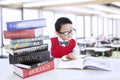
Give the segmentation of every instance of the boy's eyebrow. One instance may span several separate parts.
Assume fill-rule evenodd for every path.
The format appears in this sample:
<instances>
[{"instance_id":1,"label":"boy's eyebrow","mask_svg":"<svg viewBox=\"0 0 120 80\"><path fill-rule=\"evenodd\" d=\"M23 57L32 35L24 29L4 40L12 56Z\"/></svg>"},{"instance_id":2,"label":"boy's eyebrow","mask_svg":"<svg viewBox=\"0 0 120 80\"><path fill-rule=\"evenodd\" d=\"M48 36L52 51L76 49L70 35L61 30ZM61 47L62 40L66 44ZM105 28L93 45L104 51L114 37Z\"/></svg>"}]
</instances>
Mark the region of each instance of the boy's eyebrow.
<instances>
[{"instance_id":1,"label":"boy's eyebrow","mask_svg":"<svg viewBox=\"0 0 120 80\"><path fill-rule=\"evenodd\" d=\"M69 31L73 30L73 28L69 30L65 30L65 31Z\"/></svg>"}]
</instances>

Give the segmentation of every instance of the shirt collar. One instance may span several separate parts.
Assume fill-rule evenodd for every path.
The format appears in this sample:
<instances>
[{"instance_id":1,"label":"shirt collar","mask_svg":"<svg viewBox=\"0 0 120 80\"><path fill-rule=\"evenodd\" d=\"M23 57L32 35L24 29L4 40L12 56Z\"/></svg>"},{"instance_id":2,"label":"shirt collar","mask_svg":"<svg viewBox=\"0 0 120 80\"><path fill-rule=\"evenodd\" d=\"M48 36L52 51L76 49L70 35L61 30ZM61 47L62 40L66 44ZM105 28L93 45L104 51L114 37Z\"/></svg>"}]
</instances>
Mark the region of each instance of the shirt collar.
<instances>
[{"instance_id":1,"label":"shirt collar","mask_svg":"<svg viewBox=\"0 0 120 80\"><path fill-rule=\"evenodd\" d=\"M60 37L58 35L58 41L65 42L69 40L64 40Z\"/></svg>"}]
</instances>

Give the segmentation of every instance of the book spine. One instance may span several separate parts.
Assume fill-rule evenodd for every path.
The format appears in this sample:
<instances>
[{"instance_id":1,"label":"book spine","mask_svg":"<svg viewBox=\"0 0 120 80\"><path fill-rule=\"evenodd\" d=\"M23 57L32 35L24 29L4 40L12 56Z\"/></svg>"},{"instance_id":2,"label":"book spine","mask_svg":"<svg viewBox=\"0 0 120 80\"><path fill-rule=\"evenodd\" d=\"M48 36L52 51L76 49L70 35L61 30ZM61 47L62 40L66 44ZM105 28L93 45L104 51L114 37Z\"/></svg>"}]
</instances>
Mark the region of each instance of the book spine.
<instances>
[{"instance_id":1,"label":"book spine","mask_svg":"<svg viewBox=\"0 0 120 80\"><path fill-rule=\"evenodd\" d=\"M26 38L34 38L42 35L43 33L43 32L42 28L37 28L39 29L28 29L24 30L10 31L4 31L4 35L5 39L13 39ZM38 31L40 32L37 32Z\"/></svg>"},{"instance_id":2,"label":"book spine","mask_svg":"<svg viewBox=\"0 0 120 80\"><path fill-rule=\"evenodd\" d=\"M16 67L20 69L18 70L22 70L22 74L18 73L14 68L13 71L14 73L23 78L27 78L41 73L49 71L54 69L54 61L51 61L47 63L39 66L35 68L31 69L19 68L20 67Z\"/></svg>"},{"instance_id":3,"label":"book spine","mask_svg":"<svg viewBox=\"0 0 120 80\"><path fill-rule=\"evenodd\" d=\"M44 64L48 62L49 61L44 61L44 62L32 64L33 65L28 65L17 63L19 64L14 64L14 65L19 67L28 69L32 69L39 66Z\"/></svg>"},{"instance_id":4,"label":"book spine","mask_svg":"<svg viewBox=\"0 0 120 80\"><path fill-rule=\"evenodd\" d=\"M50 54L48 50L43 50L45 51L34 52L28 53L30 54L18 55L13 55L9 54L9 63L12 64L20 63L27 64L41 62L50 60Z\"/></svg>"},{"instance_id":5,"label":"book spine","mask_svg":"<svg viewBox=\"0 0 120 80\"><path fill-rule=\"evenodd\" d=\"M40 41L35 41L29 42L19 43L6 45L4 46L6 50L7 49L13 49L14 50L24 48L35 46L42 45L43 44L43 40L38 40Z\"/></svg>"},{"instance_id":6,"label":"book spine","mask_svg":"<svg viewBox=\"0 0 120 80\"><path fill-rule=\"evenodd\" d=\"M45 50L49 49L48 48L48 44L42 44L42 45L31 47L21 49L13 50L12 49L6 50L6 52L12 55L20 55L29 53L34 52Z\"/></svg>"},{"instance_id":7,"label":"book spine","mask_svg":"<svg viewBox=\"0 0 120 80\"><path fill-rule=\"evenodd\" d=\"M7 24L7 31L21 30L35 28L41 28L46 27L46 19L45 18L41 19L27 20L17 21L9 22L5 23Z\"/></svg>"},{"instance_id":8,"label":"book spine","mask_svg":"<svg viewBox=\"0 0 120 80\"><path fill-rule=\"evenodd\" d=\"M19 43L29 42L34 41L44 40L49 39L49 36L42 36L38 37L32 38L18 39L13 39L9 42L12 44Z\"/></svg>"},{"instance_id":9,"label":"book spine","mask_svg":"<svg viewBox=\"0 0 120 80\"><path fill-rule=\"evenodd\" d=\"M14 65L21 68L32 69L42 65L48 63L50 61L54 60L54 58L50 58L50 60L48 61L44 61L39 63L29 64L20 64L22 63L14 64Z\"/></svg>"}]
</instances>

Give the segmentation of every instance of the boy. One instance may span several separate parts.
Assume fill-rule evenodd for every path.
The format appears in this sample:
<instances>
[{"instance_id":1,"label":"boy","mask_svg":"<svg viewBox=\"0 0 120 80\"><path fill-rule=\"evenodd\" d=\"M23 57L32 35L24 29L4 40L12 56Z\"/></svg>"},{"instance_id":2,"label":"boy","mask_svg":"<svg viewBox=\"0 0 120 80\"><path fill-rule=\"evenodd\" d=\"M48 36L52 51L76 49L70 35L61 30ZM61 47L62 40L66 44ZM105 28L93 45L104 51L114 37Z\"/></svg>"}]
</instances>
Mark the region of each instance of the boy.
<instances>
[{"instance_id":1,"label":"boy","mask_svg":"<svg viewBox=\"0 0 120 80\"><path fill-rule=\"evenodd\" d=\"M66 58L71 59L75 59L75 55L78 54L79 56L80 53L79 48L75 40L73 38L72 40L73 32L76 30L72 27L72 23L70 19L69 21L69 19L65 17L62 17L58 19L55 24L55 29L56 33L58 36L59 37L55 37L51 38L51 48L50 53L51 51L51 56L53 56L55 58L60 58L64 56L66 56Z\"/></svg>"}]
</instances>

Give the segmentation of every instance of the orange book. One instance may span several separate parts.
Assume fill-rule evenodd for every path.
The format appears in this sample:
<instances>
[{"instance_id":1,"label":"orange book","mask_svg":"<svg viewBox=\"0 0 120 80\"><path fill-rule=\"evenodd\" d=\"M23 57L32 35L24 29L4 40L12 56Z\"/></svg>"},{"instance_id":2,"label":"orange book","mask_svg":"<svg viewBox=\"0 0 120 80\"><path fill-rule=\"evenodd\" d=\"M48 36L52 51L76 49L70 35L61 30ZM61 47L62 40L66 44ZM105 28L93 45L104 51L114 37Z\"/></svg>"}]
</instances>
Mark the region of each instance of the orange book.
<instances>
[{"instance_id":1,"label":"orange book","mask_svg":"<svg viewBox=\"0 0 120 80\"><path fill-rule=\"evenodd\" d=\"M50 61L44 64L39 66L32 69L29 69L23 68L13 65L13 73L14 73L20 77L25 78L31 77L31 76L39 74L45 72L49 71L54 69L54 61L52 61L54 60Z\"/></svg>"},{"instance_id":2,"label":"orange book","mask_svg":"<svg viewBox=\"0 0 120 80\"><path fill-rule=\"evenodd\" d=\"M13 39L26 38L33 38L41 36L43 33L43 28L35 28L37 29L34 28L32 29L21 30L11 31L4 31L4 38L7 39Z\"/></svg>"}]
</instances>

